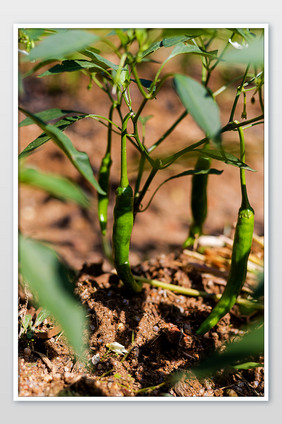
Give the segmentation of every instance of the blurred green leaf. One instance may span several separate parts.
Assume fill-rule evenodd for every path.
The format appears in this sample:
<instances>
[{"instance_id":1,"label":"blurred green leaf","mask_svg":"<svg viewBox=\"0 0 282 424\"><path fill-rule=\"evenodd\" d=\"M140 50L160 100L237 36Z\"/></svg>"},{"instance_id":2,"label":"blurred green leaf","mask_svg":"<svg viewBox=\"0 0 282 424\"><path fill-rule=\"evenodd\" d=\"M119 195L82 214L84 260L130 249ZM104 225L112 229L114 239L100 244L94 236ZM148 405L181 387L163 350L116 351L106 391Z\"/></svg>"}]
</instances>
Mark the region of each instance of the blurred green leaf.
<instances>
[{"instance_id":1,"label":"blurred green leaf","mask_svg":"<svg viewBox=\"0 0 282 424\"><path fill-rule=\"evenodd\" d=\"M221 142L220 131L221 133L221 127L219 110L218 106L206 88L192 78L179 74L175 74L174 81L176 91L185 108L191 115L199 126L212 141L219 147Z\"/></svg>"},{"instance_id":2,"label":"blurred green leaf","mask_svg":"<svg viewBox=\"0 0 282 424\"><path fill-rule=\"evenodd\" d=\"M55 59L60 60L73 53L82 50L90 44L95 42L100 38L95 35L83 30L69 30L62 32L56 33L46 37L43 41L32 49L28 57L28 61L32 61L40 59L42 60Z\"/></svg>"},{"instance_id":3,"label":"blurred green leaf","mask_svg":"<svg viewBox=\"0 0 282 424\"><path fill-rule=\"evenodd\" d=\"M18 31L20 31L24 34L30 39L28 40L36 41L40 40L40 37L44 34L45 30L46 29L36 28L31 28L25 29L27 28L22 28Z\"/></svg>"},{"instance_id":4,"label":"blurred green leaf","mask_svg":"<svg viewBox=\"0 0 282 424\"><path fill-rule=\"evenodd\" d=\"M47 122L60 118L68 114L75 113L85 115L85 113L77 111L64 109L52 108L50 109L44 110L34 114L37 117ZM30 125L34 124L34 121L30 118L29 117L24 119L19 123L19 127L27 126Z\"/></svg>"},{"instance_id":5,"label":"blurred green leaf","mask_svg":"<svg viewBox=\"0 0 282 424\"><path fill-rule=\"evenodd\" d=\"M33 151L41 146L51 139L52 137L48 135L44 132L38 137L30 143L28 145L19 155L19 159L21 159L27 156L33 152ZM63 131L71 125L76 122L88 116L88 115L83 114L85 115L75 116L68 116L57 122L52 125L57 128L61 131ZM40 114L36 114L37 117Z\"/></svg>"},{"instance_id":6,"label":"blurred green leaf","mask_svg":"<svg viewBox=\"0 0 282 424\"><path fill-rule=\"evenodd\" d=\"M215 373L220 369L236 366L237 363L250 358L254 356L257 357L261 354L263 354L264 348L264 329L263 325L259 325L257 324L252 326L248 329L248 332L237 341L227 344L226 349L221 353L216 352L210 357L200 362L198 366L192 371L199 379Z\"/></svg>"},{"instance_id":7,"label":"blurred green leaf","mask_svg":"<svg viewBox=\"0 0 282 424\"><path fill-rule=\"evenodd\" d=\"M33 168L19 167L19 182L23 183L42 189L46 191L52 195L63 200L71 201L87 209L90 205L90 201L84 192L78 185L71 181L59 175L52 174L43 172Z\"/></svg>"},{"instance_id":8,"label":"blurred green leaf","mask_svg":"<svg viewBox=\"0 0 282 424\"><path fill-rule=\"evenodd\" d=\"M173 37L177 36L184 35L187 37L195 38L202 35L211 35L216 31L215 29L203 28L166 28L163 30L162 37L164 38Z\"/></svg>"},{"instance_id":9,"label":"blurred green leaf","mask_svg":"<svg viewBox=\"0 0 282 424\"><path fill-rule=\"evenodd\" d=\"M70 139L61 131L53 125L47 124L39 118L33 114L27 111L22 108L19 108L22 112L33 120L55 143L65 154L71 162L84 178L101 194L106 194L104 192L95 178L93 172L88 156L85 152L81 152L75 149Z\"/></svg>"},{"instance_id":10,"label":"blurred green leaf","mask_svg":"<svg viewBox=\"0 0 282 424\"><path fill-rule=\"evenodd\" d=\"M264 367L264 364L259 363L255 362L246 362L241 364L235 365L232 367L239 370L245 370L253 368Z\"/></svg>"},{"instance_id":11,"label":"blurred green leaf","mask_svg":"<svg viewBox=\"0 0 282 424\"><path fill-rule=\"evenodd\" d=\"M19 256L20 266L19 270L25 280L28 284L32 292L38 296L39 304L53 315L60 325L68 341L78 355L82 355L85 349L84 336L86 336L87 323L86 316L86 312L76 299L65 288L65 284L70 284L65 271L65 267L54 250L39 242L26 238L20 234L19 237Z\"/></svg>"},{"instance_id":12,"label":"blurred green leaf","mask_svg":"<svg viewBox=\"0 0 282 424\"><path fill-rule=\"evenodd\" d=\"M236 49L230 50L223 56L222 60L228 64L232 63L237 64L250 64L256 66L263 66L264 60L264 42L263 38L261 38L252 41L248 40L248 45L240 49Z\"/></svg>"},{"instance_id":13,"label":"blurred green leaf","mask_svg":"<svg viewBox=\"0 0 282 424\"><path fill-rule=\"evenodd\" d=\"M241 361L246 361L247 364L253 363L252 359L257 358L264 353L264 329L262 321L259 321L249 326L246 333L236 341L227 343L224 352L219 352L217 351L205 359L201 360L195 367L189 369L189 371L179 371L172 373L169 379L171 385L174 385L187 375L191 378L191 372L200 380L216 374L219 370L234 370L235 367L239 367L236 369L246 369ZM259 366L263 366L261 363Z\"/></svg>"}]
</instances>

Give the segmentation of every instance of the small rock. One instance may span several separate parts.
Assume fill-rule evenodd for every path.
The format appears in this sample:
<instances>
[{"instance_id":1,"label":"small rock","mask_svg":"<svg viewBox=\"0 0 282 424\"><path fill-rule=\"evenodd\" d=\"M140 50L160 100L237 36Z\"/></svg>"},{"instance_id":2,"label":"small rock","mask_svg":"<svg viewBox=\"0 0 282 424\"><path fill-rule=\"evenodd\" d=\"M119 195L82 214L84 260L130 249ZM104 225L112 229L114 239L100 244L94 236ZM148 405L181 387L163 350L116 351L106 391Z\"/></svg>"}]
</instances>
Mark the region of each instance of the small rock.
<instances>
[{"instance_id":1,"label":"small rock","mask_svg":"<svg viewBox=\"0 0 282 424\"><path fill-rule=\"evenodd\" d=\"M31 353L31 349L28 347L27 346L24 350L24 356L28 358L29 356L30 358Z\"/></svg>"},{"instance_id":2,"label":"small rock","mask_svg":"<svg viewBox=\"0 0 282 424\"><path fill-rule=\"evenodd\" d=\"M234 391L236 390L231 389L227 389L226 391L226 395L230 396L231 397L238 397L238 394Z\"/></svg>"}]
</instances>

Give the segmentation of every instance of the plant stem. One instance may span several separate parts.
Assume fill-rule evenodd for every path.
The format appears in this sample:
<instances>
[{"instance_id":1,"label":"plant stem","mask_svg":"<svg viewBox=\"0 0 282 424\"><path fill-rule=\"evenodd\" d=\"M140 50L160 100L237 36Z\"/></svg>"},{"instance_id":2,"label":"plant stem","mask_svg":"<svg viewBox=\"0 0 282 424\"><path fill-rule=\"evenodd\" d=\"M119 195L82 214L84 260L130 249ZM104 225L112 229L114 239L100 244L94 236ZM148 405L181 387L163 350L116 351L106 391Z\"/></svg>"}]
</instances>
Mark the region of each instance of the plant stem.
<instances>
[{"instance_id":1,"label":"plant stem","mask_svg":"<svg viewBox=\"0 0 282 424\"><path fill-rule=\"evenodd\" d=\"M246 68L246 70L242 80L241 84L237 90L237 92L232 108L229 120L229 122L231 122L233 121L236 108L238 101L242 91L243 87L245 83L248 72L250 66L249 64Z\"/></svg>"},{"instance_id":2,"label":"plant stem","mask_svg":"<svg viewBox=\"0 0 282 424\"><path fill-rule=\"evenodd\" d=\"M139 195L139 191L142 177L144 170L145 160L145 156L142 152L141 157L139 163L139 165L138 172L135 184L134 198L137 198Z\"/></svg>"},{"instance_id":3,"label":"plant stem","mask_svg":"<svg viewBox=\"0 0 282 424\"><path fill-rule=\"evenodd\" d=\"M134 124L136 123L140 115L148 100L147 98L144 98L138 110L132 120Z\"/></svg>"},{"instance_id":4,"label":"plant stem","mask_svg":"<svg viewBox=\"0 0 282 424\"><path fill-rule=\"evenodd\" d=\"M208 137L206 137L195 143L166 158L161 160L161 164L160 169L163 169L169 166L176 160L183 155L192 151L198 147L202 145L208 141ZM262 119L263 119L264 115L260 115L260 116L241 122L236 121L230 122L222 128L220 132L222 133L227 131L234 130L238 129L238 128L247 126Z\"/></svg>"},{"instance_id":5,"label":"plant stem","mask_svg":"<svg viewBox=\"0 0 282 424\"><path fill-rule=\"evenodd\" d=\"M155 150L158 146L167 136L171 134L171 133L175 128L188 114L187 110L185 110L177 120L172 125L151 147L147 149L148 153L150 153Z\"/></svg>"},{"instance_id":6,"label":"plant stem","mask_svg":"<svg viewBox=\"0 0 282 424\"><path fill-rule=\"evenodd\" d=\"M125 117L122 124L122 128L121 147L121 175L120 186L124 188L126 188L129 184L127 173L127 158L126 147L127 129L127 125L129 120L132 115L132 112L129 112Z\"/></svg>"},{"instance_id":7,"label":"plant stem","mask_svg":"<svg viewBox=\"0 0 282 424\"><path fill-rule=\"evenodd\" d=\"M132 71L138 87L140 92L143 96L145 99L149 100L151 98L151 94L150 93L146 93L144 89L137 73L136 68L134 64L132 64Z\"/></svg>"},{"instance_id":8,"label":"plant stem","mask_svg":"<svg viewBox=\"0 0 282 424\"><path fill-rule=\"evenodd\" d=\"M139 209L139 207L150 185L158 170L158 168L157 167L153 167L143 187L143 188L139 194L135 199L134 206L134 214L135 216Z\"/></svg>"},{"instance_id":9,"label":"plant stem","mask_svg":"<svg viewBox=\"0 0 282 424\"><path fill-rule=\"evenodd\" d=\"M248 198L247 194L246 181L245 174L245 170L244 168L240 168L240 181L241 185L242 201L241 208L244 209L250 209L251 207ZM245 143L243 130L240 126L238 129L240 141L240 160L245 163Z\"/></svg>"},{"instance_id":10,"label":"plant stem","mask_svg":"<svg viewBox=\"0 0 282 424\"><path fill-rule=\"evenodd\" d=\"M217 294L209 293L189 288L185 288L177 285L166 283L157 280L151 279L147 279L147 278L134 275L134 279L141 282L149 284L153 286L158 287L185 295L195 297L199 297L209 298L213 299L217 301L221 298L222 294ZM264 310L264 305L260 303L254 302L244 298L238 297L236 303L243 306L250 307L254 308L258 310Z\"/></svg>"}]
</instances>

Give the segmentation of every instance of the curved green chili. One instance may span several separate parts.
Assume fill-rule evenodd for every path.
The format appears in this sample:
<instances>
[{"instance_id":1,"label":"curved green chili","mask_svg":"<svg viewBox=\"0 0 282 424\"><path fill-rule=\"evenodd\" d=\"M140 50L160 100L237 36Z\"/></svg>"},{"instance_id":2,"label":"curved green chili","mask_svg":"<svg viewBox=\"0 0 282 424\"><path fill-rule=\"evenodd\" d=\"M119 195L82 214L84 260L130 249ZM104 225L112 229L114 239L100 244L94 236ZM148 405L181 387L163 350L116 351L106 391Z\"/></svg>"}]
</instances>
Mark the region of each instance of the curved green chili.
<instances>
[{"instance_id":1,"label":"curved green chili","mask_svg":"<svg viewBox=\"0 0 282 424\"><path fill-rule=\"evenodd\" d=\"M126 141L127 132L126 134L128 120L133 115L130 112L124 119L122 127L121 152L121 176L120 185L116 191L116 200L114 209L113 242L113 250L114 264L118 275L121 280L128 289L133 292L139 292L142 288L142 283L136 282L132 274L129 261L129 254L130 240L133 227L134 217L133 210L134 202L133 191L129 184L127 174Z\"/></svg>"},{"instance_id":2,"label":"curved green chili","mask_svg":"<svg viewBox=\"0 0 282 424\"><path fill-rule=\"evenodd\" d=\"M232 251L231 266L226 286L221 298L210 314L200 326L196 333L200 335L204 334L216 325L220 319L230 311L236 300L246 279L248 258L251 250L254 226L254 212L248 200L246 186L245 175L245 171L242 167L240 170L240 175L242 198L242 202L238 214ZM245 163L245 152L244 137L242 128L238 128L240 139L241 160Z\"/></svg>"},{"instance_id":3,"label":"curved green chili","mask_svg":"<svg viewBox=\"0 0 282 424\"><path fill-rule=\"evenodd\" d=\"M192 180L191 204L192 218L192 222L189 231L189 236L183 244L183 248L194 246L195 238L200 236L202 233L202 228L204 223L207 216L207 192L208 174L200 174L198 175L193 175ZM211 160L210 158L200 155L197 161L195 166L195 170L207 170L210 168Z\"/></svg>"}]
</instances>

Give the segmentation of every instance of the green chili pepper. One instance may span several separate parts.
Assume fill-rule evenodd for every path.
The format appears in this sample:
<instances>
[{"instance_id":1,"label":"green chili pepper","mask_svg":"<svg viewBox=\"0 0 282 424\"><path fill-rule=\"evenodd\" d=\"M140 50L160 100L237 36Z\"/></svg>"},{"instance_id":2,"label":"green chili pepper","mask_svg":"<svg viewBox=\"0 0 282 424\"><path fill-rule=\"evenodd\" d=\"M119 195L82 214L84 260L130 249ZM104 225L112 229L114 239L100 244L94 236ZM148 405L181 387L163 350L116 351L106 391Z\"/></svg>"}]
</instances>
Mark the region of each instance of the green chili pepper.
<instances>
[{"instance_id":1,"label":"green chili pepper","mask_svg":"<svg viewBox=\"0 0 282 424\"><path fill-rule=\"evenodd\" d=\"M107 220L107 212L109 200L109 182L110 168L112 163L111 154L110 152L107 152L103 158L101 164L101 168L100 166L98 181L101 187L106 193L106 195L102 195L98 193L98 214L101 231L103 236L107 235L106 234Z\"/></svg>"},{"instance_id":2,"label":"green chili pepper","mask_svg":"<svg viewBox=\"0 0 282 424\"><path fill-rule=\"evenodd\" d=\"M118 275L121 280L128 289L133 292L139 292L142 288L142 283L136 282L132 274L129 261L129 254L130 240L133 227L134 217L133 210L134 200L132 188L130 187L127 176L126 142L127 133L126 132L128 120L133 115L130 112L124 119L122 127L121 154L121 178L120 185L116 191L116 200L114 209L113 242L113 250L114 264Z\"/></svg>"},{"instance_id":3,"label":"green chili pepper","mask_svg":"<svg viewBox=\"0 0 282 424\"><path fill-rule=\"evenodd\" d=\"M242 203L238 215L232 251L231 266L227 283L223 294L219 301L210 314L198 329L196 333L200 335L204 334L216 325L220 319L230 311L233 305L234 305L244 283L246 278L248 258L251 250L254 226L254 212L248 201L245 178L245 171L242 167L240 170L240 174L242 197ZM245 159L245 152L243 130L239 127L241 159L244 163Z\"/></svg>"},{"instance_id":4,"label":"green chili pepper","mask_svg":"<svg viewBox=\"0 0 282 424\"><path fill-rule=\"evenodd\" d=\"M207 190L208 174L193 175L192 180L191 204L192 218L193 219L189 230L189 236L183 244L183 248L189 247L194 245L195 238L200 236L202 233L202 228L204 223L207 216ZM210 167L211 159L200 155L195 166L195 170L208 170Z\"/></svg>"},{"instance_id":5,"label":"green chili pepper","mask_svg":"<svg viewBox=\"0 0 282 424\"><path fill-rule=\"evenodd\" d=\"M109 116L108 136L107 143L107 149L105 155L102 160L99 172L98 179L99 184L106 194L102 195L98 193L98 215L102 236L106 236L107 218L107 212L109 200L109 182L110 170L112 162L111 155L111 146L112 124L112 118L113 112L115 105L113 104L110 109Z\"/></svg>"}]
</instances>

